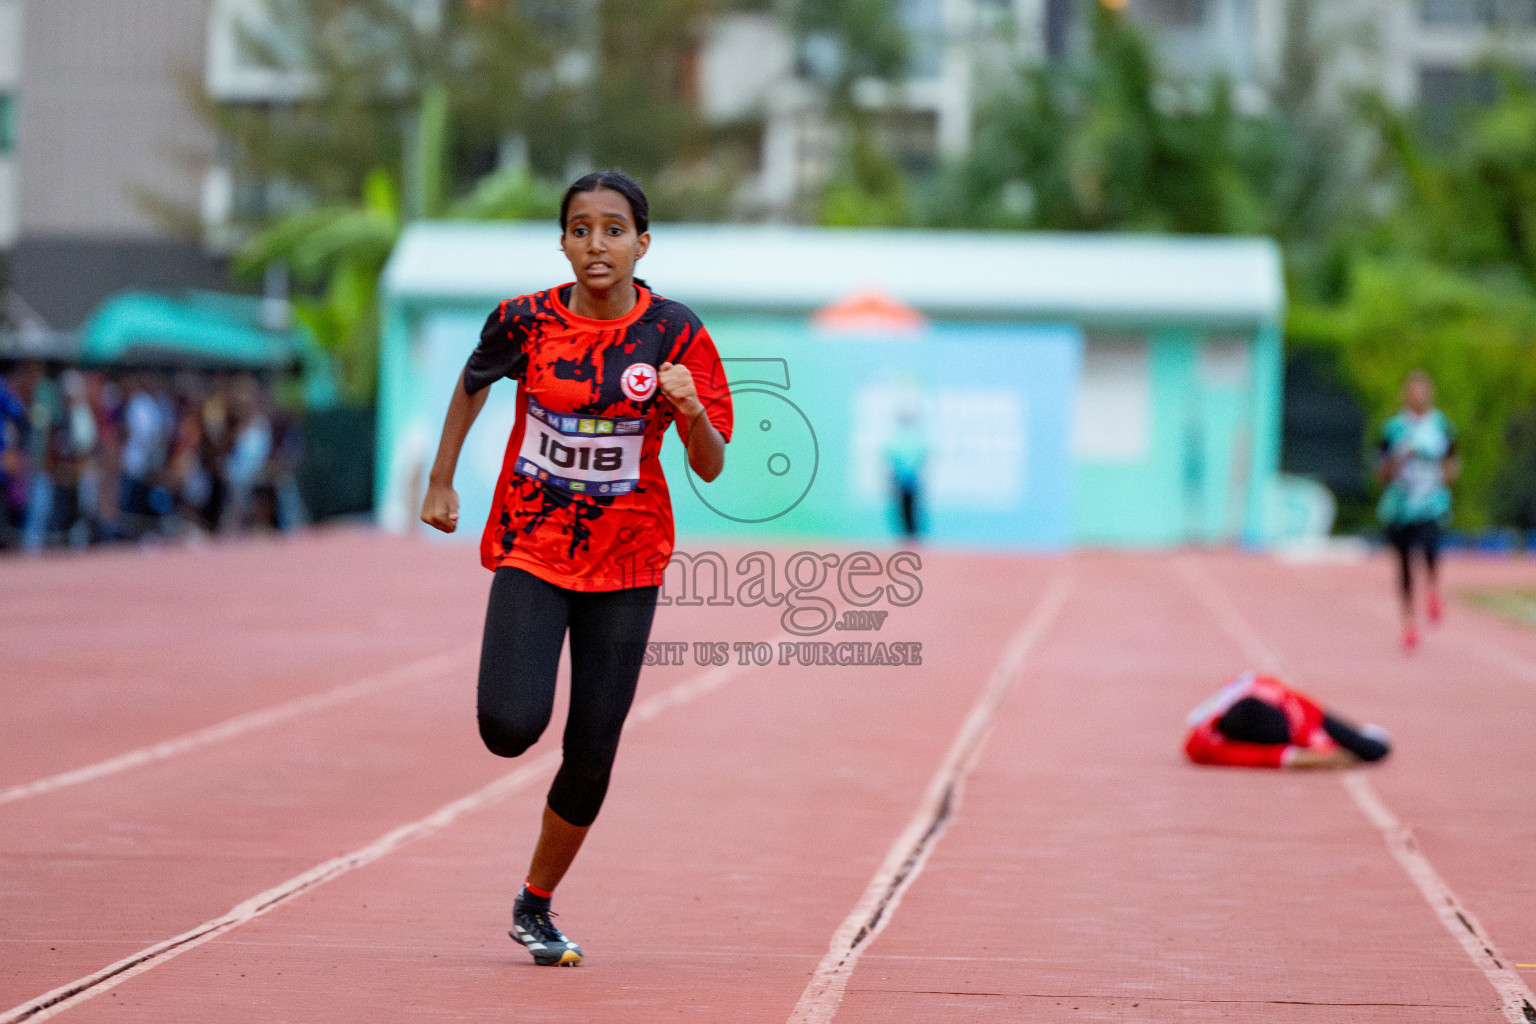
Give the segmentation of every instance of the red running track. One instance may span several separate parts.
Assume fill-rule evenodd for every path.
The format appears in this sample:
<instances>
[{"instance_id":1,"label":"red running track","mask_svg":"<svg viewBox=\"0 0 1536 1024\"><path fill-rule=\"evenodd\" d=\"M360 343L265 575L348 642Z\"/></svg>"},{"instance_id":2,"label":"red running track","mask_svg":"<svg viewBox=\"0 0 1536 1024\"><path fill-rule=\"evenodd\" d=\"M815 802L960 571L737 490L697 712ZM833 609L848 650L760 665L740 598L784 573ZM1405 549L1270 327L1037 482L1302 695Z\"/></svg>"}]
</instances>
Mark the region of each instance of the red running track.
<instances>
[{"instance_id":1,"label":"red running track","mask_svg":"<svg viewBox=\"0 0 1536 1024\"><path fill-rule=\"evenodd\" d=\"M180 552L120 552L0 564L0 1022L18 1016L45 994L96 975L99 982L27 1019L293 1022L366 1020L723 1021L1520 1021L1536 958L1536 769L1536 636L1459 605L1413 660L1397 652L1386 563L1305 567L1234 554L1078 555L1055 560L923 554L921 599L859 638L922 642L922 666L648 667L606 810L557 901L564 922L589 955L579 970L539 970L504 936L510 897L526 862L561 723L516 763L481 749L473 724L474 652L489 578L469 550L344 531ZM1341 776L1193 768L1178 755L1183 713L1232 674L1271 661L1333 706L1393 729L1400 752L1349 786ZM779 641L777 610L703 605L661 609L657 641ZM1454 898L1504 973L1449 928L1410 869L1421 862ZM1451 563L1451 583L1530 584L1529 561ZM1358 799L1360 781L1413 835L1396 857ZM99 973L179 935L191 939L106 980ZM875 933L849 953L829 948L883 906ZM109 769L27 791L28 784L105 761ZM333 873L308 886L289 883L325 863ZM275 905L226 913L276 888Z\"/></svg>"}]
</instances>

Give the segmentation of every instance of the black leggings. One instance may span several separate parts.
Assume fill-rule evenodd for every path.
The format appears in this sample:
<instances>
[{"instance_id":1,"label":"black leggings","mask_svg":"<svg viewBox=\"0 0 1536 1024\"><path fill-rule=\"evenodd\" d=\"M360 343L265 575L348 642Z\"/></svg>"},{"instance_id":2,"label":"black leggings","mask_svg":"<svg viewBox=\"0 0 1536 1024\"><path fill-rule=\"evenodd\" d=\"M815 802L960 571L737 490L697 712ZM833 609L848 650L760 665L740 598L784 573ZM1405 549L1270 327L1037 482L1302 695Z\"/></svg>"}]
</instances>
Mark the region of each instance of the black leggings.
<instances>
[{"instance_id":1,"label":"black leggings","mask_svg":"<svg viewBox=\"0 0 1536 1024\"><path fill-rule=\"evenodd\" d=\"M563 762L548 794L548 806L565 821L583 827L593 823L606 794L622 728L634 696L642 659L637 656L648 640L658 593L657 586L602 592L578 592L555 586L521 569L502 567L495 572L487 610L478 684L478 719L481 736L489 750L502 757L517 757L539 739L552 715L560 655L567 629L570 633L572 676L570 706L563 739Z\"/></svg>"},{"instance_id":2,"label":"black leggings","mask_svg":"<svg viewBox=\"0 0 1536 1024\"><path fill-rule=\"evenodd\" d=\"M1412 556L1416 549L1422 551L1427 571L1432 581L1436 570L1440 541L1440 525L1433 519L1389 526L1386 531L1387 539L1397 552L1399 565L1399 588L1404 601L1411 600L1413 590L1412 569Z\"/></svg>"},{"instance_id":3,"label":"black leggings","mask_svg":"<svg viewBox=\"0 0 1536 1024\"><path fill-rule=\"evenodd\" d=\"M1232 741L1271 745L1285 745L1293 742L1287 717L1282 709L1253 697L1244 697L1233 704L1216 723L1217 730ZM1389 746L1379 738L1365 735L1354 725L1330 712L1325 712L1322 723L1324 730L1335 743L1365 761L1378 761L1390 752Z\"/></svg>"}]
</instances>

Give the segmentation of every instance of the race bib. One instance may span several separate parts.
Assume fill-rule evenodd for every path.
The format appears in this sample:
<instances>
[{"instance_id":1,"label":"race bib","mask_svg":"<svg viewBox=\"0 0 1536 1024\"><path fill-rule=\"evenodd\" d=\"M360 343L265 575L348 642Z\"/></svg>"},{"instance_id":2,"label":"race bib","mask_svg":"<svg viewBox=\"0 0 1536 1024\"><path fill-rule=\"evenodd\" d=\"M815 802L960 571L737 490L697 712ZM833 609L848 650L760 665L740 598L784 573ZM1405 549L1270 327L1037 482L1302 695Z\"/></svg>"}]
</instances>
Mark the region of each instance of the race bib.
<instances>
[{"instance_id":1,"label":"race bib","mask_svg":"<svg viewBox=\"0 0 1536 1024\"><path fill-rule=\"evenodd\" d=\"M529 397L523 440L514 468L517 473L569 492L594 496L611 496L631 493L639 482L641 453L647 421L643 418L604 418L556 413L546 409Z\"/></svg>"},{"instance_id":2,"label":"race bib","mask_svg":"<svg viewBox=\"0 0 1536 1024\"><path fill-rule=\"evenodd\" d=\"M1427 416L1410 426L1396 449L1405 456L1397 476L1397 481L1412 503L1422 502L1436 493L1444 484L1443 461L1449 448L1449 441L1434 419Z\"/></svg>"},{"instance_id":3,"label":"race bib","mask_svg":"<svg viewBox=\"0 0 1536 1024\"><path fill-rule=\"evenodd\" d=\"M1410 501L1422 501L1434 494L1444 484L1444 474L1440 461L1411 456L1402 466L1398 475L1398 481L1406 493Z\"/></svg>"}]
</instances>

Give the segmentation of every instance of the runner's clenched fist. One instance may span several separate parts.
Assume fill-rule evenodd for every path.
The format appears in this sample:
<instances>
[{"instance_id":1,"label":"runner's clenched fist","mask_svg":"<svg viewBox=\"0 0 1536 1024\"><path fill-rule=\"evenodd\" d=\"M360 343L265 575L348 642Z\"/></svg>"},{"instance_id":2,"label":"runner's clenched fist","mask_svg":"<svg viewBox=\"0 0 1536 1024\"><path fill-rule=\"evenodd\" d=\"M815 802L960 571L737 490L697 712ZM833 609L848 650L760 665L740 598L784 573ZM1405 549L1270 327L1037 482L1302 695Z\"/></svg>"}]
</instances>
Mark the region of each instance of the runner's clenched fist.
<instances>
[{"instance_id":1,"label":"runner's clenched fist","mask_svg":"<svg viewBox=\"0 0 1536 1024\"><path fill-rule=\"evenodd\" d=\"M698 398L691 371L685 365L663 362L659 369L658 385L663 395L687 421L691 421L702 409L702 404Z\"/></svg>"}]
</instances>

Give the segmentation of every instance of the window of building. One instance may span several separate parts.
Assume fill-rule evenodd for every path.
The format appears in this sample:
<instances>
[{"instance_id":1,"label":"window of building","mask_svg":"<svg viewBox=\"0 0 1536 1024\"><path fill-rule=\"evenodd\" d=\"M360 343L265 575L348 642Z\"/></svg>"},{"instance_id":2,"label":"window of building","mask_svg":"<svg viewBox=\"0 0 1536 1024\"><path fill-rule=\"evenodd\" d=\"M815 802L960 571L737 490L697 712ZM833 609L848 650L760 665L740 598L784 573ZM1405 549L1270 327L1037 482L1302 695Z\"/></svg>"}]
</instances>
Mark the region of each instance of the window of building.
<instances>
[{"instance_id":1,"label":"window of building","mask_svg":"<svg viewBox=\"0 0 1536 1024\"><path fill-rule=\"evenodd\" d=\"M1536 0L1496 0L1496 18L1500 24L1508 27L1527 28L1536 27Z\"/></svg>"},{"instance_id":2,"label":"window of building","mask_svg":"<svg viewBox=\"0 0 1536 1024\"><path fill-rule=\"evenodd\" d=\"M1073 426L1072 451L1077 458L1091 462L1132 463L1145 460L1151 449L1153 414L1153 388L1149 345L1144 338L1101 336L1086 338Z\"/></svg>"},{"instance_id":3,"label":"window of building","mask_svg":"<svg viewBox=\"0 0 1536 1024\"><path fill-rule=\"evenodd\" d=\"M1497 98L1498 84L1494 74L1489 70L1431 66L1421 68L1419 74L1419 109L1427 134L1437 143L1443 143L1453 137L1457 126L1469 111L1490 105Z\"/></svg>"},{"instance_id":4,"label":"window of building","mask_svg":"<svg viewBox=\"0 0 1536 1024\"><path fill-rule=\"evenodd\" d=\"M1161 27L1180 28L1198 27L1204 22L1206 15L1206 0L1133 0L1132 7L1133 14L1144 24Z\"/></svg>"},{"instance_id":5,"label":"window of building","mask_svg":"<svg viewBox=\"0 0 1536 1024\"><path fill-rule=\"evenodd\" d=\"M1065 58L1073 48L1076 36L1078 8L1071 0L1044 0L1044 40L1047 57L1053 61Z\"/></svg>"},{"instance_id":6,"label":"window of building","mask_svg":"<svg viewBox=\"0 0 1536 1024\"><path fill-rule=\"evenodd\" d=\"M944 13L942 0L900 0L897 10L899 20L908 37L909 51L909 73L911 77L921 79L938 77L942 72L944 45Z\"/></svg>"},{"instance_id":7,"label":"window of building","mask_svg":"<svg viewBox=\"0 0 1536 1024\"><path fill-rule=\"evenodd\" d=\"M1453 141L1473 114L1498 102L1504 93L1500 83L1501 73L1484 67L1465 68L1461 67L1426 66L1419 68L1419 115L1427 136L1435 145L1442 145ZM1519 69L1527 89L1536 89L1536 66L1528 64Z\"/></svg>"},{"instance_id":8,"label":"window of building","mask_svg":"<svg viewBox=\"0 0 1536 1024\"><path fill-rule=\"evenodd\" d=\"M1422 15L1425 24L1456 27L1491 28L1495 27L1522 28L1536 27L1536 0L1423 0Z\"/></svg>"},{"instance_id":9,"label":"window of building","mask_svg":"<svg viewBox=\"0 0 1536 1024\"><path fill-rule=\"evenodd\" d=\"M0 155L7 155L14 151L16 144L18 112L18 106L16 98L13 94L0 92Z\"/></svg>"},{"instance_id":10,"label":"window of building","mask_svg":"<svg viewBox=\"0 0 1536 1024\"><path fill-rule=\"evenodd\" d=\"M895 160L910 174L923 175L936 170L938 148L937 139L937 116L931 111L891 111L881 118L880 128L882 139Z\"/></svg>"},{"instance_id":11,"label":"window of building","mask_svg":"<svg viewBox=\"0 0 1536 1024\"><path fill-rule=\"evenodd\" d=\"M1493 0L1424 0L1423 9L1423 19L1426 24L1439 25L1481 25L1491 20Z\"/></svg>"}]
</instances>

